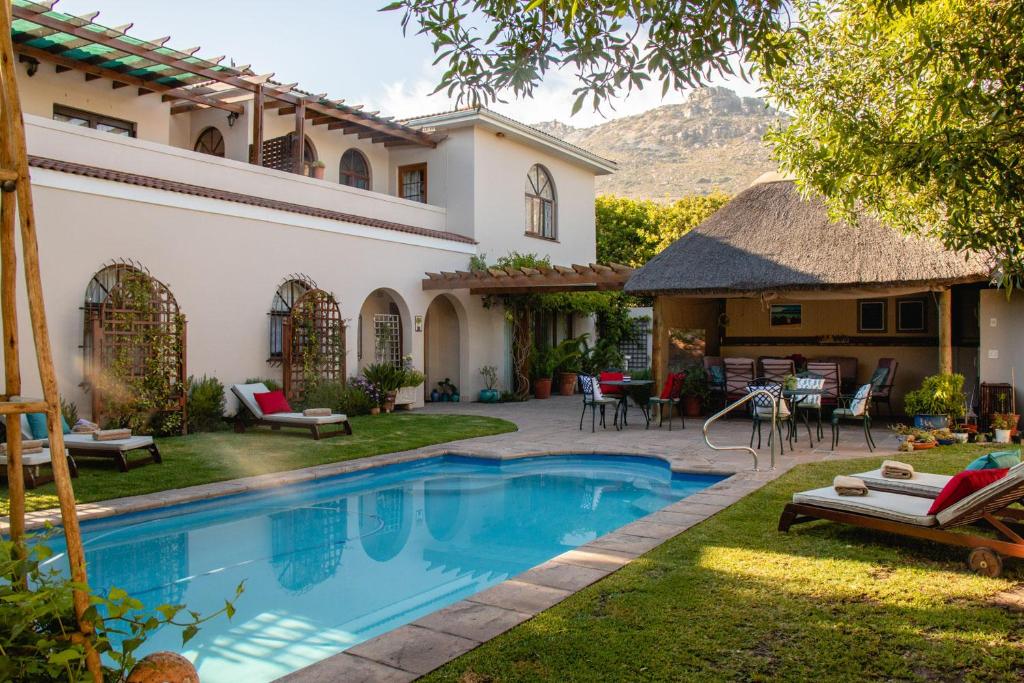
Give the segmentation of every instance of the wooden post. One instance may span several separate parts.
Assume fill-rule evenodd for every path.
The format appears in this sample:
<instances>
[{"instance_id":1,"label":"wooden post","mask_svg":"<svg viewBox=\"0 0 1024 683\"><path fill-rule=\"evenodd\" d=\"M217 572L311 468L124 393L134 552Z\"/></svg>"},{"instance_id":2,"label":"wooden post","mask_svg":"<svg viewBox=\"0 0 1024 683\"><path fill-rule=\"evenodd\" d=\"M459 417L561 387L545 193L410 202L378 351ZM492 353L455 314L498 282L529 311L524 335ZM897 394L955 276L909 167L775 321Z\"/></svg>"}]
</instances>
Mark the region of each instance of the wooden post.
<instances>
[{"instance_id":1,"label":"wooden post","mask_svg":"<svg viewBox=\"0 0 1024 683\"><path fill-rule=\"evenodd\" d=\"M305 133L304 135L306 106L304 100L300 100L296 106L295 111L295 140L292 148L293 154L293 172L299 174L303 174L304 170L303 166L305 154Z\"/></svg>"},{"instance_id":2,"label":"wooden post","mask_svg":"<svg viewBox=\"0 0 1024 683\"><path fill-rule=\"evenodd\" d=\"M661 385L667 375L667 331L665 323L665 311L669 302L665 295L657 295L654 299L652 311L652 377L655 382L655 388Z\"/></svg>"},{"instance_id":3,"label":"wooden post","mask_svg":"<svg viewBox=\"0 0 1024 683\"><path fill-rule=\"evenodd\" d=\"M10 164L0 170L16 173L15 187L24 263L24 271L38 370L43 390L53 474L60 506L71 578L78 584L73 591L73 604L79 629L83 636L87 666L95 683L102 683L103 674L99 655L88 639L93 627L84 615L90 607L83 548L60 422L60 399L48 333L43 296L24 128L15 70L11 32L11 4L0 1L0 82L2 86L0 134L6 148L4 155ZM5 368L18 362L17 344L5 356ZM0 260L6 267L12 263L13 257L5 254ZM8 204L12 193L8 187L2 202ZM6 239L3 246L7 249L14 249L13 240ZM13 218L13 213L0 211L0 218ZM12 229L4 225L0 233L10 235ZM11 494L13 512L14 482L12 478ZM8 296L13 300L14 292L8 290ZM23 505L24 490L19 495ZM4 310L5 320L10 312Z\"/></svg>"},{"instance_id":4,"label":"wooden post","mask_svg":"<svg viewBox=\"0 0 1024 683\"><path fill-rule=\"evenodd\" d=\"M255 90L252 109L250 114L252 118L252 144L250 158L250 163L261 166L263 165L263 140L264 106L263 85L258 85Z\"/></svg>"},{"instance_id":5,"label":"wooden post","mask_svg":"<svg viewBox=\"0 0 1024 683\"><path fill-rule=\"evenodd\" d=\"M952 326L952 298L950 288L945 288L939 292L938 301L938 367L939 373L948 374L953 373Z\"/></svg>"}]
</instances>

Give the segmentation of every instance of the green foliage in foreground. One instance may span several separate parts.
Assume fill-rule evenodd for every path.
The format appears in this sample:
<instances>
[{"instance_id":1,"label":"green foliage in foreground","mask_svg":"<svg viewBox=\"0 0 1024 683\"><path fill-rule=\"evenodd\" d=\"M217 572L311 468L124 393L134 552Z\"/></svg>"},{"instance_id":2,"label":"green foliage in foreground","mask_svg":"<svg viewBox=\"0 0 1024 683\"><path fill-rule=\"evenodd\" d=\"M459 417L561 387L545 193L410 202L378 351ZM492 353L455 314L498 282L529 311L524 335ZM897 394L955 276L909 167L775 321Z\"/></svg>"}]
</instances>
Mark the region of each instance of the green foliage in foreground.
<instances>
[{"instance_id":1,"label":"green foliage in foreground","mask_svg":"<svg viewBox=\"0 0 1024 683\"><path fill-rule=\"evenodd\" d=\"M263 427L251 429L242 434L225 432L196 434L157 440L164 461L162 465L151 464L121 474L107 461L81 459L79 465L80 475L73 483L78 502L83 503L167 490L218 481L288 470L394 452L398 452L451 441L515 431L515 424L500 419L477 416L395 413L388 415L349 418L355 434L314 441L307 430L283 428L275 432ZM26 492L28 511L57 507L58 503L53 483ZM0 514L5 515L9 512L6 486L0 489Z\"/></svg>"},{"instance_id":2,"label":"green foliage in foreground","mask_svg":"<svg viewBox=\"0 0 1024 683\"><path fill-rule=\"evenodd\" d=\"M1002 281L1009 286L1019 285L1024 274L1024 35L1024 4L1018 0L922 0L896 12L874 0L798 0L793 7L806 32L786 35L789 65L773 72L766 82L772 100L792 115L791 125L771 136L777 158L800 178L803 187L822 194L837 214L849 216L862 207L906 231L935 235L951 248L993 252L1002 263Z\"/></svg>"},{"instance_id":3,"label":"green foliage in foreground","mask_svg":"<svg viewBox=\"0 0 1024 683\"><path fill-rule=\"evenodd\" d=\"M428 677L427 681L928 681L1020 681L1024 667L1021 640L1021 614L1000 606L996 596L1024 581L1022 563L1009 561L1002 579L986 579L967 572L964 550L821 522L798 526L785 535L775 530L780 512L795 491L828 485L836 474L876 468L881 457L803 465L554 608L460 658ZM986 449L960 445L900 457L923 471L953 473Z\"/></svg>"},{"instance_id":4,"label":"green foliage in foreground","mask_svg":"<svg viewBox=\"0 0 1024 683\"><path fill-rule=\"evenodd\" d=\"M695 195L684 197L670 204L663 204L648 200L639 200L609 195L597 196L595 204L597 260L601 264L618 263L635 267L642 266L676 240L696 227L730 199L729 195L722 192L714 192L708 195Z\"/></svg>"}]
</instances>

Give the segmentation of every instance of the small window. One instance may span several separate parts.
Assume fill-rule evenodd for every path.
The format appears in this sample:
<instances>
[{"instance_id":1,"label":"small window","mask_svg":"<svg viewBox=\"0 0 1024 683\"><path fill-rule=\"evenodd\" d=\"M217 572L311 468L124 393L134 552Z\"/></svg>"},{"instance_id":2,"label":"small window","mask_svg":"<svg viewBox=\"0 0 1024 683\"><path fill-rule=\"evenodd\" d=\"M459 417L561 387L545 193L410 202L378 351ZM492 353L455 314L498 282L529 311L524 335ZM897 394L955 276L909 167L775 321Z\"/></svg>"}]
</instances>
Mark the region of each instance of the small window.
<instances>
[{"instance_id":1,"label":"small window","mask_svg":"<svg viewBox=\"0 0 1024 683\"><path fill-rule=\"evenodd\" d=\"M225 144L223 136L217 128L211 126L203 130L198 137L194 147L194 151L222 158L225 156Z\"/></svg>"},{"instance_id":2,"label":"small window","mask_svg":"<svg viewBox=\"0 0 1024 683\"><path fill-rule=\"evenodd\" d=\"M54 105L53 112L53 119L73 125L90 128L104 132L130 137L136 137L136 123L59 105Z\"/></svg>"},{"instance_id":3,"label":"small window","mask_svg":"<svg viewBox=\"0 0 1024 683\"><path fill-rule=\"evenodd\" d=\"M886 301L882 300L875 301L862 301L858 302L858 332L886 332L887 328L887 310Z\"/></svg>"},{"instance_id":4,"label":"small window","mask_svg":"<svg viewBox=\"0 0 1024 683\"><path fill-rule=\"evenodd\" d=\"M412 165L402 166L398 168L398 183L399 197L413 201L427 203L427 163L421 163Z\"/></svg>"},{"instance_id":5,"label":"small window","mask_svg":"<svg viewBox=\"0 0 1024 683\"><path fill-rule=\"evenodd\" d=\"M359 151L355 149L349 149L343 154L340 164L339 180L341 184L366 190L370 189L370 166L365 156Z\"/></svg>"},{"instance_id":6,"label":"small window","mask_svg":"<svg viewBox=\"0 0 1024 683\"><path fill-rule=\"evenodd\" d=\"M556 239L556 201L554 185L549 172L539 164L535 164L528 173L525 191L526 225L526 234L551 239Z\"/></svg>"},{"instance_id":7,"label":"small window","mask_svg":"<svg viewBox=\"0 0 1024 683\"><path fill-rule=\"evenodd\" d=\"M925 299L904 299L897 301L897 332L922 332L926 331L927 322L926 315Z\"/></svg>"}]
</instances>

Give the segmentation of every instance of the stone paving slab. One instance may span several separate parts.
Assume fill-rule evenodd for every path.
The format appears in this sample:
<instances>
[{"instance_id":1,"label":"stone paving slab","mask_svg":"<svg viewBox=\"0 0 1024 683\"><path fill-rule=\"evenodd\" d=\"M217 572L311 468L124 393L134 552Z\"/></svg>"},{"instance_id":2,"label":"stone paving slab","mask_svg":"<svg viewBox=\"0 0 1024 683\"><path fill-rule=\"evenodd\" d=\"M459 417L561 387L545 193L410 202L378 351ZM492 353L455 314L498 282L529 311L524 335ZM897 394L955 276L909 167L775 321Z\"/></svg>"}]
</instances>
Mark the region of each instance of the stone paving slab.
<instances>
[{"instance_id":1,"label":"stone paving slab","mask_svg":"<svg viewBox=\"0 0 1024 683\"><path fill-rule=\"evenodd\" d=\"M615 570L627 564L636 556L629 554L603 548L590 547L580 547L553 558L553 561L598 569Z\"/></svg>"},{"instance_id":2,"label":"stone paving slab","mask_svg":"<svg viewBox=\"0 0 1024 683\"><path fill-rule=\"evenodd\" d=\"M357 645L347 650L349 654L413 673L423 675L478 646L478 641L409 624Z\"/></svg>"},{"instance_id":3,"label":"stone paving slab","mask_svg":"<svg viewBox=\"0 0 1024 683\"><path fill-rule=\"evenodd\" d=\"M513 578L467 598L470 601L514 610L528 614L532 616L560 602L570 595L570 591L525 582L514 579Z\"/></svg>"},{"instance_id":4,"label":"stone paving slab","mask_svg":"<svg viewBox=\"0 0 1024 683\"><path fill-rule=\"evenodd\" d=\"M353 655L348 652L343 652L277 679L277 683L406 683L420 677L418 674L388 666L377 662Z\"/></svg>"},{"instance_id":5,"label":"stone paving slab","mask_svg":"<svg viewBox=\"0 0 1024 683\"><path fill-rule=\"evenodd\" d=\"M457 636L482 643L491 639L529 619L531 615L521 612L481 603L464 600L426 616L414 622L413 625Z\"/></svg>"},{"instance_id":6,"label":"stone paving slab","mask_svg":"<svg viewBox=\"0 0 1024 683\"><path fill-rule=\"evenodd\" d=\"M587 546L592 546L614 550L626 553L632 553L638 556L648 552L662 543L666 539L653 538L629 534L622 531L615 531L587 544Z\"/></svg>"},{"instance_id":7,"label":"stone paving slab","mask_svg":"<svg viewBox=\"0 0 1024 683\"><path fill-rule=\"evenodd\" d=\"M605 577L614 570L588 567L572 564L563 563L553 560L539 565L516 576L514 580L558 589L575 592Z\"/></svg>"},{"instance_id":8,"label":"stone paving slab","mask_svg":"<svg viewBox=\"0 0 1024 683\"><path fill-rule=\"evenodd\" d=\"M682 532L685 528L675 524L666 524L653 521L647 521L646 518L631 523L619 528L621 533L653 539L662 540L666 540L675 536Z\"/></svg>"}]
</instances>

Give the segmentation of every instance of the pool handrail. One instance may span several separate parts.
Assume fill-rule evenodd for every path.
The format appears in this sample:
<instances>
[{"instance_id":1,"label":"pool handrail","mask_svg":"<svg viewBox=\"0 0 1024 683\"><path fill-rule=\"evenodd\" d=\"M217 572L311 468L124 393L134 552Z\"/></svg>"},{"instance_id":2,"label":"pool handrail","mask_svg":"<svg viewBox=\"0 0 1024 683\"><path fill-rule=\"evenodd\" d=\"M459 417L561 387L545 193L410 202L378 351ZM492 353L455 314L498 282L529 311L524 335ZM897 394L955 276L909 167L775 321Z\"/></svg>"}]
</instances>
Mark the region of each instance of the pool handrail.
<instances>
[{"instance_id":1,"label":"pool handrail","mask_svg":"<svg viewBox=\"0 0 1024 683\"><path fill-rule=\"evenodd\" d=\"M709 438L709 429L713 424L726 415L759 395L767 396L770 400L772 408L772 426L776 423L778 412L777 396L762 388L750 392L710 417L704 422L702 430L704 442L711 449L717 451L746 451L752 456L754 463L754 471L760 471L758 454L756 450L749 446L719 446L712 443ZM775 470L776 439L770 439L770 465L769 470Z\"/></svg>"}]
</instances>

